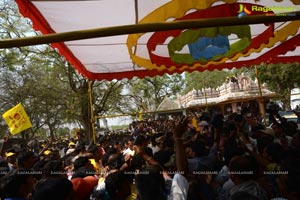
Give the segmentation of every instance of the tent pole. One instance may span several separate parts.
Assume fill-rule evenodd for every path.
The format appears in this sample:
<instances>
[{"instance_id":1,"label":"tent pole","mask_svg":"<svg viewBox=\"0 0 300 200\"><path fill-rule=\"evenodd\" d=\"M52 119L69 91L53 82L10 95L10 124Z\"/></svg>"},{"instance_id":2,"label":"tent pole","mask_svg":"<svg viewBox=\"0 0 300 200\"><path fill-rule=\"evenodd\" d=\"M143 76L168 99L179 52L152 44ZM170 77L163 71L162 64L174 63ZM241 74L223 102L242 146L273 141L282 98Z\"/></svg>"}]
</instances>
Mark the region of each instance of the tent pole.
<instances>
[{"instance_id":1,"label":"tent pole","mask_svg":"<svg viewBox=\"0 0 300 200\"><path fill-rule=\"evenodd\" d=\"M88 83L88 87L89 99L90 109L91 119L90 119L92 131L93 139L94 144L96 144L96 140L95 127L95 119L93 109L92 91L92 81L89 80Z\"/></svg>"},{"instance_id":2,"label":"tent pole","mask_svg":"<svg viewBox=\"0 0 300 200\"><path fill-rule=\"evenodd\" d=\"M259 92L260 99L259 100L259 104L260 110L263 116L264 120L264 124L265 128L267 126L266 121L266 113L265 108L263 94L262 96L261 82L258 75L259 75L259 72L257 67L255 64L255 72L256 78L258 82Z\"/></svg>"},{"instance_id":3,"label":"tent pole","mask_svg":"<svg viewBox=\"0 0 300 200\"><path fill-rule=\"evenodd\" d=\"M112 36L141 33L160 31L175 30L183 29L202 28L214 27L223 26L233 26L253 24L269 23L300 20L300 11L289 13L282 13L285 15L276 16L256 15L239 18L235 16L231 17L188 20L165 22L152 23L136 24L120 26L99 28L96 29L82 30L67 32L49 34L37 36L11 39L0 40L0 49L27 46L34 45L55 43L59 42L79 40L93 38Z\"/></svg>"}]
</instances>

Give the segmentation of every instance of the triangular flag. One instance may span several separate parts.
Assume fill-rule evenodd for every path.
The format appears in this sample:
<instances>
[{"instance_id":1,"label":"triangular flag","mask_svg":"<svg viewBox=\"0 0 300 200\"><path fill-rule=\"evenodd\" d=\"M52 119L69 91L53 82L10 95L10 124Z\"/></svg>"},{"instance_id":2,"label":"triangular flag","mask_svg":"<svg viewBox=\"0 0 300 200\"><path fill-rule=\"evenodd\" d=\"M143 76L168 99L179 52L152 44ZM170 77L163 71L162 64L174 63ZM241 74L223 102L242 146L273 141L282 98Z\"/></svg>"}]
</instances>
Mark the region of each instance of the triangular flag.
<instances>
[{"instance_id":1,"label":"triangular flag","mask_svg":"<svg viewBox=\"0 0 300 200\"><path fill-rule=\"evenodd\" d=\"M18 104L9 110L5 112L2 116L6 122L10 130L11 135L15 135L27 129L32 127L32 125L29 118L20 102L19 104Z\"/></svg>"}]
</instances>

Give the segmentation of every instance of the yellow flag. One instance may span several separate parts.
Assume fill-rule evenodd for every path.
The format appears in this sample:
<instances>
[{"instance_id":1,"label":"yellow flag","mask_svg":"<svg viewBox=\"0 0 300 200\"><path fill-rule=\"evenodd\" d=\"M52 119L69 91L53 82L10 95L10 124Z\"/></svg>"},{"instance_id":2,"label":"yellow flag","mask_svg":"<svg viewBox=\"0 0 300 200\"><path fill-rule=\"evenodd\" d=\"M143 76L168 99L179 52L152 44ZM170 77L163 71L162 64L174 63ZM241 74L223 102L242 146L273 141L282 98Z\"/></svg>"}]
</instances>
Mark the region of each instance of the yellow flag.
<instances>
[{"instance_id":1,"label":"yellow flag","mask_svg":"<svg viewBox=\"0 0 300 200\"><path fill-rule=\"evenodd\" d=\"M6 122L9 128L12 135L15 135L21 132L22 131L32 127L32 125L29 118L20 102L19 104L18 104L9 110L5 112L2 116Z\"/></svg>"},{"instance_id":2,"label":"yellow flag","mask_svg":"<svg viewBox=\"0 0 300 200\"><path fill-rule=\"evenodd\" d=\"M138 117L138 121L142 121L143 120L143 116L142 109L139 113Z\"/></svg>"}]
</instances>

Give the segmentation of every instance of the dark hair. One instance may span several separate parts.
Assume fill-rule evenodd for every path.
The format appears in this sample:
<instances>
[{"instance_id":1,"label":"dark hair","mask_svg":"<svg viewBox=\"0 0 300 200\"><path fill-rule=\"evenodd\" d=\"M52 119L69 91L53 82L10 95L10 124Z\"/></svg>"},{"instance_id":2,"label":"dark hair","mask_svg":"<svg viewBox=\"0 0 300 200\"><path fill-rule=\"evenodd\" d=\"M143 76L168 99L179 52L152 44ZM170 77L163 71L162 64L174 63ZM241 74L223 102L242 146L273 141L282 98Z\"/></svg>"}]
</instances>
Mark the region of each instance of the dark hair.
<instances>
[{"instance_id":1,"label":"dark hair","mask_svg":"<svg viewBox=\"0 0 300 200\"><path fill-rule=\"evenodd\" d=\"M84 151L85 150L85 146L81 144L79 144L79 145L75 147L75 151L78 155L81 151Z\"/></svg>"},{"instance_id":2,"label":"dark hair","mask_svg":"<svg viewBox=\"0 0 300 200\"><path fill-rule=\"evenodd\" d=\"M199 140L194 140L196 141L193 141L188 145L191 149L196 155L196 157L207 156L208 152L205 148L205 143Z\"/></svg>"},{"instance_id":3,"label":"dark hair","mask_svg":"<svg viewBox=\"0 0 300 200\"><path fill-rule=\"evenodd\" d=\"M277 143L273 143L269 144L266 148L266 151L268 155L270 155L273 161L277 163L280 163L281 159L282 161L282 156L284 152L284 151L281 145Z\"/></svg>"},{"instance_id":4,"label":"dark hair","mask_svg":"<svg viewBox=\"0 0 300 200\"><path fill-rule=\"evenodd\" d=\"M243 154L244 153L243 150L238 147L236 140L234 137L231 137L227 139L224 144L224 154L225 164L228 165L231 159L235 156L239 156Z\"/></svg>"},{"instance_id":5,"label":"dark hair","mask_svg":"<svg viewBox=\"0 0 300 200\"><path fill-rule=\"evenodd\" d=\"M80 156L82 157L78 157L74 162L74 170L80 169L79 168L84 166L89 162L89 158L84 156Z\"/></svg>"},{"instance_id":6,"label":"dark hair","mask_svg":"<svg viewBox=\"0 0 300 200\"><path fill-rule=\"evenodd\" d=\"M63 162L60 160L52 160L54 161L50 161L44 165L43 169L43 173L45 177L55 177L60 176L61 170L63 170Z\"/></svg>"},{"instance_id":7,"label":"dark hair","mask_svg":"<svg viewBox=\"0 0 300 200\"><path fill-rule=\"evenodd\" d=\"M212 129L216 128L217 129L222 129L223 127L224 121L223 123L224 117L222 114L218 114L214 116L211 121Z\"/></svg>"},{"instance_id":8,"label":"dark hair","mask_svg":"<svg viewBox=\"0 0 300 200\"><path fill-rule=\"evenodd\" d=\"M134 143L134 145L140 145L138 146L144 145L146 141L146 137L143 135L138 135L135 140Z\"/></svg>"},{"instance_id":9,"label":"dark hair","mask_svg":"<svg viewBox=\"0 0 300 200\"><path fill-rule=\"evenodd\" d=\"M115 169L120 169L121 167L124 163L125 162L123 156L120 154L111 154L108 160L107 165L108 165L110 170Z\"/></svg>"},{"instance_id":10,"label":"dark hair","mask_svg":"<svg viewBox=\"0 0 300 200\"><path fill-rule=\"evenodd\" d=\"M35 190L33 194L33 200L51 200L55 199L56 200L64 200L70 195L73 190L73 186L71 182L66 178L57 178L53 179L47 179L40 182L36 185Z\"/></svg>"},{"instance_id":11,"label":"dark hair","mask_svg":"<svg viewBox=\"0 0 300 200\"><path fill-rule=\"evenodd\" d=\"M232 200L259 200L259 198L258 197L251 194L245 191L239 191L235 193L229 198Z\"/></svg>"},{"instance_id":12,"label":"dark hair","mask_svg":"<svg viewBox=\"0 0 300 200\"><path fill-rule=\"evenodd\" d=\"M265 136L264 136L257 138L257 148L259 153L262 154L265 147L267 146L273 142L273 137L268 135L267 135Z\"/></svg>"},{"instance_id":13,"label":"dark hair","mask_svg":"<svg viewBox=\"0 0 300 200\"><path fill-rule=\"evenodd\" d=\"M18 155L17 160L18 165L21 169L24 165L24 162L30 158L34 157L35 156L33 152L31 151L24 151L26 152L22 152Z\"/></svg>"},{"instance_id":14,"label":"dark hair","mask_svg":"<svg viewBox=\"0 0 300 200\"><path fill-rule=\"evenodd\" d=\"M150 200L154 199L158 200L167 199L164 195L165 183L163 176L161 172L163 170L157 165L149 165L144 167L143 167L136 176L136 186L138 195L140 196L142 200Z\"/></svg>"},{"instance_id":15,"label":"dark hair","mask_svg":"<svg viewBox=\"0 0 300 200\"><path fill-rule=\"evenodd\" d=\"M110 174L106 177L105 182L105 187L110 197L110 199L114 198L116 194L116 192L122 190L122 185L128 181L125 174L124 175L124 171L117 171L115 172ZM128 183L129 185L129 182Z\"/></svg>"},{"instance_id":16,"label":"dark hair","mask_svg":"<svg viewBox=\"0 0 300 200\"><path fill-rule=\"evenodd\" d=\"M27 182L28 178L32 177L32 174L27 169L26 171L22 169L18 169L7 174L3 177L1 178L0 185L0 189L1 199L8 198L22 198L21 194L19 192L20 188L23 184L27 184Z\"/></svg>"},{"instance_id":17,"label":"dark hair","mask_svg":"<svg viewBox=\"0 0 300 200\"><path fill-rule=\"evenodd\" d=\"M92 153L96 152L98 150L98 146L94 144L92 144L88 146L87 151L87 152Z\"/></svg>"},{"instance_id":18,"label":"dark hair","mask_svg":"<svg viewBox=\"0 0 300 200\"><path fill-rule=\"evenodd\" d=\"M142 168L146 163L144 159L141 154L136 154L138 155L134 155L132 158L131 163L131 167L133 170L137 170L138 168L138 170Z\"/></svg>"},{"instance_id":19,"label":"dark hair","mask_svg":"<svg viewBox=\"0 0 300 200\"><path fill-rule=\"evenodd\" d=\"M229 171L236 174L233 174L243 181L251 180L254 179L254 173L256 170L254 167L253 163L251 162L249 158L242 156L236 156L231 159L229 166Z\"/></svg>"},{"instance_id":20,"label":"dark hair","mask_svg":"<svg viewBox=\"0 0 300 200\"><path fill-rule=\"evenodd\" d=\"M117 150L114 148L109 148L104 155L102 155L101 161L102 159L102 164L103 166L107 166L108 159L111 154L113 154L117 153Z\"/></svg>"}]
</instances>

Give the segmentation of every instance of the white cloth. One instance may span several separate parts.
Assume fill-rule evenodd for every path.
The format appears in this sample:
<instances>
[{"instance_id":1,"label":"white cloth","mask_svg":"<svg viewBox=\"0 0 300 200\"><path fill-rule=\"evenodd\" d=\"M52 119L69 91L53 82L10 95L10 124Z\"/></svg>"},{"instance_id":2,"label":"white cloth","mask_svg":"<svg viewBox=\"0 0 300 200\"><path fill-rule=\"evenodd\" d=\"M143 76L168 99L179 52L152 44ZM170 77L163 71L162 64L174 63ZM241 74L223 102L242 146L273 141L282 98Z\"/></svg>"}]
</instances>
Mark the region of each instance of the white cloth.
<instances>
[{"instance_id":1,"label":"white cloth","mask_svg":"<svg viewBox=\"0 0 300 200\"><path fill-rule=\"evenodd\" d=\"M188 195L189 184L186 178L180 174L176 173L174 177L173 177L171 189L170 195L168 199L169 200L186 200Z\"/></svg>"},{"instance_id":2,"label":"white cloth","mask_svg":"<svg viewBox=\"0 0 300 200\"><path fill-rule=\"evenodd\" d=\"M99 190L104 190L105 188L105 179L102 180L104 181L100 181L96 187L96 189L94 190L101 191Z\"/></svg>"},{"instance_id":3,"label":"white cloth","mask_svg":"<svg viewBox=\"0 0 300 200\"><path fill-rule=\"evenodd\" d=\"M74 152L76 150L73 148L71 148L67 150L66 155L67 155Z\"/></svg>"},{"instance_id":4,"label":"white cloth","mask_svg":"<svg viewBox=\"0 0 300 200\"><path fill-rule=\"evenodd\" d=\"M224 183L229 180L228 169L228 168L225 164L219 172L215 179L216 182L221 186L223 186Z\"/></svg>"},{"instance_id":5,"label":"white cloth","mask_svg":"<svg viewBox=\"0 0 300 200\"><path fill-rule=\"evenodd\" d=\"M123 155L130 154L132 156L134 156L135 152L136 151L129 149L131 148L127 148L127 149L123 151Z\"/></svg>"},{"instance_id":6,"label":"white cloth","mask_svg":"<svg viewBox=\"0 0 300 200\"><path fill-rule=\"evenodd\" d=\"M151 147L153 154L153 155L159 151L161 149L157 146L153 146Z\"/></svg>"}]
</instances>

